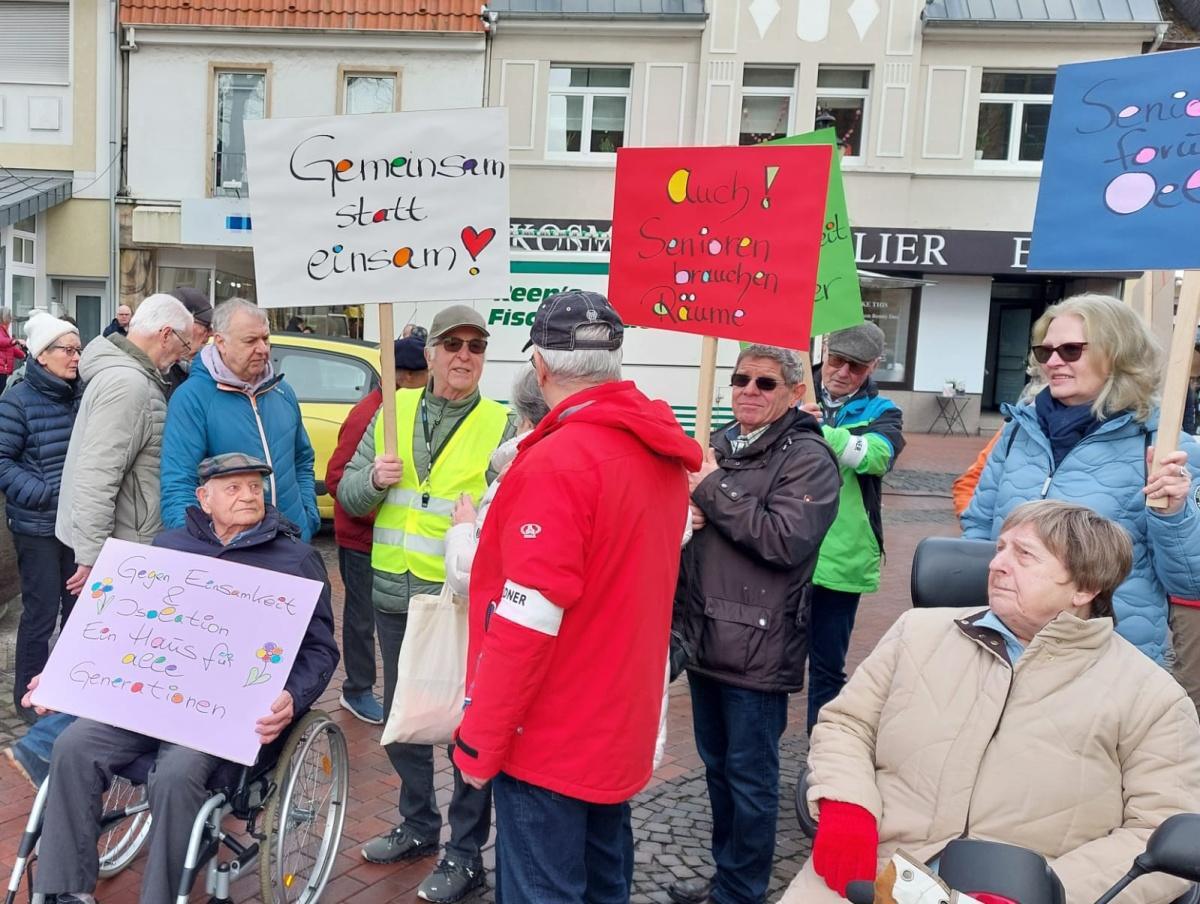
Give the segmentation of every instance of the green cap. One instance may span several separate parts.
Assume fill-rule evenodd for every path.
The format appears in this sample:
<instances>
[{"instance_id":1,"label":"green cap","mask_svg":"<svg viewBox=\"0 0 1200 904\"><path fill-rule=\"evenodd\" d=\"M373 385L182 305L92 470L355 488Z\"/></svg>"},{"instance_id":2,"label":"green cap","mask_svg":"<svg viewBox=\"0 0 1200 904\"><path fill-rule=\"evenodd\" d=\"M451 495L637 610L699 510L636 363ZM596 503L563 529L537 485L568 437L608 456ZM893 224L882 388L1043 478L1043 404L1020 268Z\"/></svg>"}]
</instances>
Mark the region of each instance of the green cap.
<instances>
[{"instance_id":1,"label":"green cap","mask_svg":"<svg viewBox=\"0 0 1200 904\"><path fill-rule=\"evenodd\" d=\"M239 473L256 472L265 475L272 474L272 468L264 461L256 457L244 453L232 452L217 455L203 459L198 466L198 474L201 484L215 477Z\"/></svg>"}]
</instances>

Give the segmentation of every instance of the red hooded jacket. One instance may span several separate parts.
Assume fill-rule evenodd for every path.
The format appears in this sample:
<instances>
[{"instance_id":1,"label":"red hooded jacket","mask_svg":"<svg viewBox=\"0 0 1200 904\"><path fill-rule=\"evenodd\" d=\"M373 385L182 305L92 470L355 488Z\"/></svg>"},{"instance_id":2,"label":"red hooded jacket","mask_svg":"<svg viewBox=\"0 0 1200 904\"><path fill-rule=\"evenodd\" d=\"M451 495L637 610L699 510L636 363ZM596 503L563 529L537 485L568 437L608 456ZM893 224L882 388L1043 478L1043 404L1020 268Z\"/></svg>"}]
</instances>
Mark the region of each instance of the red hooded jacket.
<instances>
[{"instance_id":1,"label":"red hooded jacket","mask_svg":"<svg viewBox=\"0 0 1200 904\"><path fill-rule=\"evenodd\" d=\"M631 382L612 382L577 393L559 404L521 444L518 456L504 476L484 524L472 570L466 708L456 741L455 762L466 774L489 779L500 773L592 804L625 802L649 782L663 690L673 599L688 503L687 471L701 467L701 448L683 432L665 402L648 400Z\"/></svg>"}]
</instances>

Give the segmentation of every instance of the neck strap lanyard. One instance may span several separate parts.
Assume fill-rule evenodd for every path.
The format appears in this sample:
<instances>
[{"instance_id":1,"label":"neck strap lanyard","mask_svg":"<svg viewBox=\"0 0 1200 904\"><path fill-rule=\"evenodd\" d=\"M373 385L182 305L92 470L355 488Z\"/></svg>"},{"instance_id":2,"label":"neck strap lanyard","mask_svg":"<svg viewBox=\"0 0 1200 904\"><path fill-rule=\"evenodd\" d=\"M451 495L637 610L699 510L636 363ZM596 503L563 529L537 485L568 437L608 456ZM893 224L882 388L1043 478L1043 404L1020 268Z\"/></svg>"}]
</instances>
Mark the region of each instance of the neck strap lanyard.
<instances>
[{"instance_id":1,"label":"neck strap lanyard","mask_svg":"<svg viewBox=\"0 0 1200 904\"><path fill-rule=\"evenodd\" d=\"M423 391L420 404L420 408L423 430L423 436L429 461L429 469L422 483L422 508L427 508L431 497L429 486L433 468L437 458L446 447L459 428L463 425L481 401L481 397L477 396L472 404L464 414L453 426L443 442L435 450L433 444L434 434L444 418L446 413L447 400L443 400L443 409L431 427L428 414L427 393Z\"/></svg>"}]
</instances>

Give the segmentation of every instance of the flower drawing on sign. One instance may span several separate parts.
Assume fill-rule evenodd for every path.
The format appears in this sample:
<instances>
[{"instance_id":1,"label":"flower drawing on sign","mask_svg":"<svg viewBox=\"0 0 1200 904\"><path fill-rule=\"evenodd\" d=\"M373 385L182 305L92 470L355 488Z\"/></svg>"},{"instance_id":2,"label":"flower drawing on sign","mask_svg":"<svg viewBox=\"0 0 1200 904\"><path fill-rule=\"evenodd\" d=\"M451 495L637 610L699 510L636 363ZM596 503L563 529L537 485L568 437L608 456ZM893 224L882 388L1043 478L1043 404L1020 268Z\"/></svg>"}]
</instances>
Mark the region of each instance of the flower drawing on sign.
<instances>
[{"instance_id":1,"label":"flower drawing on sign","mask_svg":"<svg viewBox=\"0 0 1200 904\"><path fill-rule=\"evenodd\" d=\"M97 614L102 614L109 602L109 598L108 594L112 593L114 587L112 578L107 577L95 582L91 586L91 597L96 600L96 607Z\"/></svg>"},{"instance_id":2,"label":"flower drawing on sign","mask_svg":"<svg viewBox=\"0 0 1200 904\"><path fill-rule=\"evenodd\" d=\"M267 642L257 649L256 654L256 658L260 659L264 664L278 664L281 660L284 652L282 648L272 642Z\"/></svg>"}]
</instances>

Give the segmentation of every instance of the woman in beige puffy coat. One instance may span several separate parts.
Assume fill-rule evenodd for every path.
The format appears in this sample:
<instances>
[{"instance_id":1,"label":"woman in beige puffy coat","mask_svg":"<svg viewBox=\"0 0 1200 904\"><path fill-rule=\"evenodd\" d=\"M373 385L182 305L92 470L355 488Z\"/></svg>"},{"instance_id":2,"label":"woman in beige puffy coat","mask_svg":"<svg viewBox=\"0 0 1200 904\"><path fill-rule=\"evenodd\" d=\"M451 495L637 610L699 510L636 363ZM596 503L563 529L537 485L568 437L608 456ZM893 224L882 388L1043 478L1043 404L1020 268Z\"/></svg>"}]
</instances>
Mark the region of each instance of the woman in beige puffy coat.
<instances>
[{"instance_id":1,"label":"woman in beige puffy coat","mask_svg":"<svg viewBox=\"0 0 1200 904\"><path fill-rule=\"evenodd\" d=\"M809 807L820 821L813 855L783 897L784 904L839 902L849 880L870 879L898 848L924 861L935 859L949 841L964 836L1019 845L1043 854L1064 884L1069 904L1090 904L1127 871L1154 828L1174 813L1200 810L1200 730L1196 709L1173 678L1114 632L1111 599L1132 564L1132 547L1125 531L1087 508L1050 501L1022 504L1005 522L989 572L989 608L982 610L914 610L902 616L851 678L843 692L823 710L811 738ZM1115 900L1120 904L1165 904L1186 890L1182 881L1159 875L1140 878Z\"/></svg>"}]
</instances>

